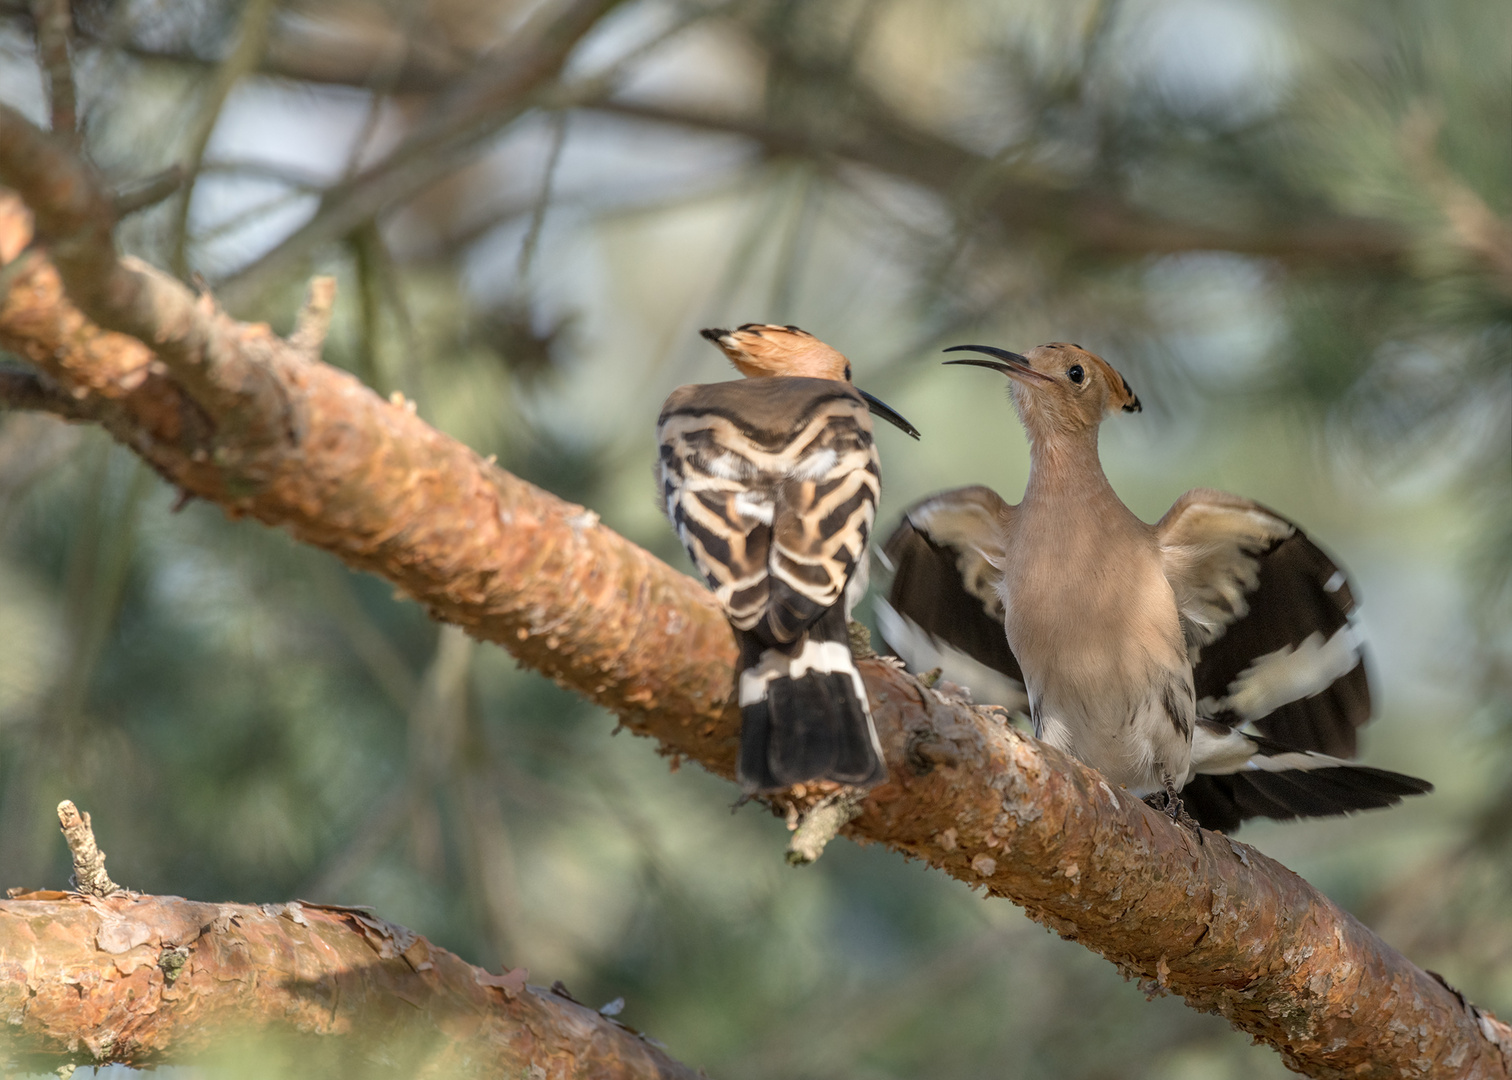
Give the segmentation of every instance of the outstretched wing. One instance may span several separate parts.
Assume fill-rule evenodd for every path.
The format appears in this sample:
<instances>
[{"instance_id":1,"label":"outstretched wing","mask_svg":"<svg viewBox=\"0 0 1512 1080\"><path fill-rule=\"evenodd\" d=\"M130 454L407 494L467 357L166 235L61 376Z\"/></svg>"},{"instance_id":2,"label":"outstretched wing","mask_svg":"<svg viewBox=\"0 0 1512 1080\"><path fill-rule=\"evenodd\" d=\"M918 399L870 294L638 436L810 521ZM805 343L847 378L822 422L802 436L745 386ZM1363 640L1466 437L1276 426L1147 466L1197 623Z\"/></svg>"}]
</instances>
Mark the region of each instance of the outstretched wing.
<instances>
[{"instance_id":1,"label":"outstretched wing","mask_svg":"<svg viewBox=\"0 0 1512 1080\"><path fill-rule=\"evenodd\" d=\"M1175 593L1193 663L1199 714L1233 727L1252 723L1262 734L1298 750L1317 751L1344 759L1355 755L1357 728L1370 720L1371 700L1363 655L1349 618L1355 604L1345 573L1293 523L1253 501L1207 489L1196 489L1182 496L1156 526L1167 577Z\"/></svg>"},{"instance_id":2,"label":"outstretched wing","mask_svg":"<svg viewBox=\"0 0 1512 1080\"><path fill-rule=\"evenodd\" d=\"M877 604L879 626L887 643L916 671L940 666L946 678L972 688L976 698L1019 710L1027 709L1022 672L1008 645L1004 625L1004 610L996 588L1002 556L999 537L1003 523L1014 509L988 487L974 486L938 493L911 506L883 548L884 559L894 574L887 602Z\"/></svg>"},{"instance_id":3,"label":"outstretched wing","mask_svg":"<svg viewBox=\"0 0 1512 1080\"><path fill-rule=\"evenodd\" d=\"M768 645L788 644L845 598L846 588L863 563L880 489L879 468L866 402L847 383L803 378L766 378L680 388L668 399L658 425L663 503L682 541L737 629L753 632Z\"/></svg>"}]
</instances>

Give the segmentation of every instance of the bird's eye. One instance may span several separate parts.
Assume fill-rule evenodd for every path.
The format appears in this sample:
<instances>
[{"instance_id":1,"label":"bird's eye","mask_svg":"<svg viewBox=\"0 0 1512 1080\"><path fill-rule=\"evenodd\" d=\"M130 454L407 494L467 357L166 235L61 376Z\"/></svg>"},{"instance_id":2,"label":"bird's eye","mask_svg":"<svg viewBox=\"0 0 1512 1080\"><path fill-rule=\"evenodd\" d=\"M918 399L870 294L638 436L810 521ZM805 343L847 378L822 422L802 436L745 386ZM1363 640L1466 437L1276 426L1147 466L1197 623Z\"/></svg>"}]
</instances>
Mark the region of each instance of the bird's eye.
<instances>
[{"instance_id":1,"label":"bird's eye","mask_svg":"<svg viewBox=\"0 0 1512 1080\"><path fill-rule=\"evenodd\" d=\"M846 381L852 381L852 370L851 366L848 362L844 369L844 377Z\"/></svg>"},{"instance_id":2,"label":"bird's eye","mask_svg":"<svg viewBox=\"0 0 1512 1080\"><path fill-rule=\"evenodd\" d=\"M1081 384L1084 379L1084 368L1080 365L1073 365L1066 372L1068 378L1075 384Z\"/></svg>"}]
</instances>

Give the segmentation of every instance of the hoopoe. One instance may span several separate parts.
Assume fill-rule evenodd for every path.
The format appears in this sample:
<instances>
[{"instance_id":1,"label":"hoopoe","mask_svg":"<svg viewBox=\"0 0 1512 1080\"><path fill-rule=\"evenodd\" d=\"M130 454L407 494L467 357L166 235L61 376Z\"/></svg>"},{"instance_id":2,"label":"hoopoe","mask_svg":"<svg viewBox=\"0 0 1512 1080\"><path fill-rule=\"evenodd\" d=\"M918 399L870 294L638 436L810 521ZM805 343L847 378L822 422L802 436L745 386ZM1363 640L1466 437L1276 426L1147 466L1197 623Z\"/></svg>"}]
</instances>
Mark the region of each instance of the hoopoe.
<instances>
[{"instance_id":1,"label":"hoopoe","mask_svg":"<svg viewBox=\"0 0 1512 1080\"><path fill-rule=\"evenodd\" d=\"M659 479L663 505L685 547L721 604L739 640L738 697L742 718L738 776L746 792L777 790L819 778L860 787L881 783L886 773L865 690L849 646L848 610L867 588L868 542L880 489L880 471L869 411L918 439L918 431L888 406L851 385L852 367L842 354L797 327L746 324L733 331L706 328L701 335L718 346L745 378L722 383L683 386L671 392L658 419Z\"/></svg>"},{"instance_id":2,"label":"hoopoe","mask_svg":"<svg viewBox=\"0 0 1512 1080\"><path fill-rule=\"evenodd\" d=\"M1096 439L1104 417L1142 408L1127 381L1104 360L1072 344L1053 343L1021 355L980 345L954 348L993 357L946 361L994 369L1010 378L1012 400L1029 438L1032 468L1023 500L1016 507L980 485L941 493L913 505L883 549L895 572L887 604L879 604L883 637L912 666L946 663L951 680L982 686L1003 705L1028 712L1035 735L1187 822L1232 832L1244 818L1317 816L1390 805L1433 788L1424 780L1344 762L1356 750L1356 729L1371 717L1365 664L1349 618L1355 604L1344 572L1291 522L1253 501L1207 489L1190 490L1152 527L1138 518L1117 498L1100 465Z\"/></svg>"}]
</instances>

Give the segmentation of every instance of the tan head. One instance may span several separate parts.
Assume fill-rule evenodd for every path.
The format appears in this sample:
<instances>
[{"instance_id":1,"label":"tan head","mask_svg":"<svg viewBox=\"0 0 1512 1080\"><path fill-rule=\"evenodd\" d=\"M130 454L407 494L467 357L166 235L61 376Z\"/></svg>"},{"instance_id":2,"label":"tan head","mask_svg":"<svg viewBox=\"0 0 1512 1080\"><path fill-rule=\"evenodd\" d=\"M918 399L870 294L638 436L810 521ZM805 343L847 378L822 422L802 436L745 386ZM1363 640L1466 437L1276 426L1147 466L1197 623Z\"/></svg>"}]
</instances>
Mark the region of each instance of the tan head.
<instances>
[{"instance_id":1,"label":"tan head","mask_svg":"<svg viewBox=\"0 0 1512 1080\"><path fill-rule=\"evenodd\" d=\"M852 367L844 355L797 326L747 323L733 331L721 329L703 329L701 335L716 345L743 375L749 378L792 377L823 379L851 383ZM872 413L887 420L916 439L920 435L907 420L872 395L857 389Z\"/></svg>"},{"instance_id":2,"label":"tan head","mask_svg":"<svg viewBox=\"0 0 1512 1080\"><path fill-rule=\"evenodd\" d=\"M1106 361L1074 344L1052 343L1034 348L1022 355L986 346L958 346L945 351L978 351L997 360L965 359L946 362L985 367L1002 372L1012 380L1014 404L1031 435L1070 434L1096 429L1105 417L1117 411L1140 412L1142 406L1126 380Z\"/></svg>"},{"instance_id":3,"label":"tan head","mask_svg":"<svg viewBox=\"0 0 1512 1080\"><path fill-rule=\"evenodd\" d=\"M798 327L748 323L735 330L707 329L701 331L702 336L716 345L743 375L754 378L763 377L792 376L851 381L851 365L841 353Z\"/></svg>"}]
</instances>

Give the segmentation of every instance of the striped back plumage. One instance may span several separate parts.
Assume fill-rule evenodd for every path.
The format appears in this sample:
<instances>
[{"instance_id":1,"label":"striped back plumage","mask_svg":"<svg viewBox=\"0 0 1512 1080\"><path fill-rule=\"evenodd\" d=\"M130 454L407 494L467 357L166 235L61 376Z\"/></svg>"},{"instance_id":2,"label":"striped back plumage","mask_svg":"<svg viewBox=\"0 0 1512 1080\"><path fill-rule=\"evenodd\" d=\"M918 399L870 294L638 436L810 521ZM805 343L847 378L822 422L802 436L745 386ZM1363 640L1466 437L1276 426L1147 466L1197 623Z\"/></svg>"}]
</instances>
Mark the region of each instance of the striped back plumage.
<instances>
[{"instance_id":1,"label":"striped back plumage","mask_svg":"<svg viewBox=\"0 0 1512 1080\"><path fill-rule=\"evenodd\" d=\"M689 554L715 594L742 642L740 693L744 722L740 773L748 789L769 790L820 777L847 783L873 783L884 775L864 691L849 651L846 631L847 595L864 587L867 548L880 491L879 465L866 401L848 383L827 379L773 377L678 388L669 398L659 420L659 480L664 508Z\"/></svg>"},{"instance_id":2,"label":"striped back plumage","mask_svg":"<svg viewBox=\"0 0 1512 1080\"><path fill-rule=\"evenodd\" d=\"M772 644L790 642L827 609L837 604L863 559L880 493L879 465L866 404L847 385L829 380L774 378L680 388L669 400L659 422L661 486L666 513L735 627L755 631Z\"/></svg>"}]
</instances>

